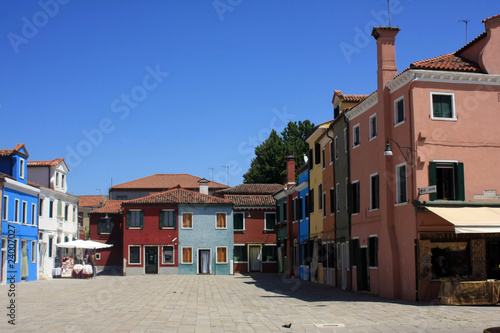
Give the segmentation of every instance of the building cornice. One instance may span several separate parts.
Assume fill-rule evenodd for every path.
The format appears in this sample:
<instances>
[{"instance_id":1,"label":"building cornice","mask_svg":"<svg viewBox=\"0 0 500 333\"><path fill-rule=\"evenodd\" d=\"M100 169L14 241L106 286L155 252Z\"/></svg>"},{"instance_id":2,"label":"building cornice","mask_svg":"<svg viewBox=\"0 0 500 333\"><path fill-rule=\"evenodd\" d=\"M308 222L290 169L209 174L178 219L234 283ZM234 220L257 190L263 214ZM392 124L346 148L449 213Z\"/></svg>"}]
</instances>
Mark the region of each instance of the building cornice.
<instances>
[{"instance_id":1,"label":"building cornice","mask_svg":"<svg viewBox=\"0 0 500 333\"><path fill-rule=\"evenodd\" d=\"M308 182L304 182L295 187L295 190L298 192L302 191L303 190L304 190L309 187Z\"/></svg>"},{"instance_id":2,"label":"building cornice","mask_svg":"<svg viewBox=\"0 0 500 333\"><path fill-rule=\"evenodd\" d=\"M371 95L361 102L345 113L345 117L346 116L348 120L350 120L354 119L378 103L378 95L377 91L376 91L371 94Z\"/></svg>"},{"instance_id":3,"label":"building cornice","mask_svg":"<svg viewBox=\"0 0 500 333\"><path fill-rule=\"evenodd\" d=\"M28 194L34 195L38 195L40 191L38 188L28 185L22 183L8 178L5 178L5 182L4 186L11 189L16 190L23 193Z\"/></svg>"}]
</instances>

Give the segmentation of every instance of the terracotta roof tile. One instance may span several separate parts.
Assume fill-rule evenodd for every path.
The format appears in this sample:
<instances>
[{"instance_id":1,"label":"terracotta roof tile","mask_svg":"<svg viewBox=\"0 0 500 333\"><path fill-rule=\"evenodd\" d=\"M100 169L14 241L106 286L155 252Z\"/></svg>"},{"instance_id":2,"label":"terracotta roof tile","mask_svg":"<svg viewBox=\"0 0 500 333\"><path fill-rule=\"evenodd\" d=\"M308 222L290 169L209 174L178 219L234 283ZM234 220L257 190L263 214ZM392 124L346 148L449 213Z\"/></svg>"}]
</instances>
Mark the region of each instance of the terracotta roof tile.
<instances>
[{"instance_id":1,"label":"terracotta roof tile","mask_svg":"<svg viewBox=\"0 0 500 333\"><path fill-rule=\"evenodd\" d=\"M65 160L62 158L57 158L51 161L28 161L28 166L31 167L39 167L56 166L60 164L60 163Z\"/></svg>"},{"instance_id":2,"label":"terracotta roof tile","mask_svg":"<svg viewBox=\"0 0 500 333\"><path fill-rule=\"evenodd\" d=\"M449 71L472 72L482 72L481 68L476 63L469 61L454 54L446 54L434 58L418 61L410 64L410 69L417 69L436 70Z\"/></svg>"},{"instance_id":3,"label":"terracotta roof tile","mask_svg":"<svg viewBox=\"0 0 500 333\"><path fill-rule=\"evenodd\" d=\"M284 185L278 184L242 184L226 189L217 191L216 194L271 194L282 189Z\"/></svg>"},{"instance_id":4,"label":"terracotta roof tile","mask_svg":"<svg viewBox=\"0 0 500 333\"><path fill-rule=\"evenodd\" d=\"M234 203L231 201L226 199L204 194L197 192L188 190L181 188L171 190L155 194L145 197L132 200L125 201L123 205L150 205L173 204L220 204L231 205Z\"/></svg>"},{"instance_id":5,"label":"terracotta roof tile","mask_svg":"<svg viewBox=\"0 0 500 333\"><path fill-rule=\"evenodd\" d=\"M0 149L0 155L1 157L5 157L10 156L15 153L20 153L20 150L26 147L25 146L24 144L18 144L12 149ZM23 153L22 155L24 155Z\"/></svg>"},{"instance_id":6,"label":"terracotta roof tile","mask_svg":"<svg viewBox=\"0 0 500 333\"><path fill-rule=\"evenodd\" d=\"M261 207L266 206L273 207L276 205L276 201L272 195L225 195L224 197L229 200L233 201L236 207Z\"/></svg>"},{"instance_id":7,"label":"terracotta roof tile","mask_svg":"<svg viewBox=\"0 0 500 333\"><path fill-rule=\"evenodd\" d=\"M150 189L166 190L175 188L179 185L183 188L199 188L199 182L202 178L186 174L156 174L116 185L115 185L110 188L111 190L116 189ZM217 182L209 181L209 189L218 189L227 188L228 186Z\"/></svg>"},{"instance_id":8,"label":"terracotta roof tile","mask_svg":"<svg viewBox=\"0 0 500 333\"><path fill-rule=\"evenodd\" d=\"M103 196L101 195L79 195L76 197L80 198L80 200L78 206L81 207L100 207L102 206Z\"/></svg>"},{"instance_id":9,"label":"terracotta roof tile","mask_svg":"<svg viewBox=\"0 0 500 333\"><path fill-rule=\"evenodd\" d=\"M92 210L90 213L92 214L95 213L103 213L114 214L118 214L123 212L122 203L125 201L119 200L107 200L104 206L100 208Z\"/></svg>"},{"instance_id":10,"label":"terracotta roof tile","mask_svg":"<svg viewBox=\"0 0 500 333\"><path fill-rule=\"evenodd\" d=\"M341 99L342 99L346 102L360 102L367 98L370 95L362 95L348 94L344 94L339 90L335 90L334 93L334 97L335 95L337 96Z\"/></svg>"}]
</instances>

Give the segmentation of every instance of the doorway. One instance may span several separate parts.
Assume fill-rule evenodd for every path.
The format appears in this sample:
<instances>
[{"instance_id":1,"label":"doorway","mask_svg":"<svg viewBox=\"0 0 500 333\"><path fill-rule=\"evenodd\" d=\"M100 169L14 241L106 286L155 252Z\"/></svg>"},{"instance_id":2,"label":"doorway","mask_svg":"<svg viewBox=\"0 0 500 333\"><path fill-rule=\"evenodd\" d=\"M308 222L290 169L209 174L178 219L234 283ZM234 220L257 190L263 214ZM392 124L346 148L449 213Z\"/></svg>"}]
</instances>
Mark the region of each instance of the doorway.
<instances>
[{"instance_id":1,"label":"doorway","mask_svg":"<svg viewBox=\"0 0 500 333\"><path fill-rule=\"evenodd\" d=\"M145 273L148 274L158 274L158 247L145 247L145 257L146 255L145 262Z\"/></svg>"},{"instance_id":2,"label":"doorway","mask_svg":"<svg viewBox=\"0 0 500 333\"><path fill-rule=\"evenodd\" d=\"M249 246L249 257L250 271L253 272L260 271L260 264L259 260L260 250L260 245L256 245L258 246Z\"/></svg>"},{"instance_id":3,"label":"doorway","mask_svg":"<svg viewBox=\"0 0 500 333\"><path fill-rule=\"evenodd\" d=\"M198 273L201 274L210 274L211 272L211 250L209 249L200 249L198 253Z\"/></svg>"},{"instance_id":4,"label":"doorway","mask_svg":"<svg viewBox=\"0 0 500 333\"><path fill-rule=\"evenodd\" d=\"M367 247L362 247L360 248L359 249L359 258L357 258L357 285L358 291L369 291L368 276L367 251Z\"/></svg>"}]
</instances>

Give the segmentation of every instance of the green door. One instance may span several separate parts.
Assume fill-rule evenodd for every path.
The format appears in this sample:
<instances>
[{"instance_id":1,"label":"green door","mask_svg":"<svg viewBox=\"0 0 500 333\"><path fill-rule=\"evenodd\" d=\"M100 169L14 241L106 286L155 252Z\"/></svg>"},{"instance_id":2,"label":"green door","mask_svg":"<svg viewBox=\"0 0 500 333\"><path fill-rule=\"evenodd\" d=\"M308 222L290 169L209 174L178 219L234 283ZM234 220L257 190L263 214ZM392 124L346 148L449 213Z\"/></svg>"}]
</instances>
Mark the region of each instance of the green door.
<instances>
[{"instance_id":1,"label":"green door","mask_svg":"<svg viewBox=\"0 0 500 333\"><path fill-rule=\"evenodd\" d=\"M158 248L156 247L146 247L145 250L146 259L145 262L146 262L145 271L146 274L157 274L158 272Z\"/></svg>"}]
</instances>

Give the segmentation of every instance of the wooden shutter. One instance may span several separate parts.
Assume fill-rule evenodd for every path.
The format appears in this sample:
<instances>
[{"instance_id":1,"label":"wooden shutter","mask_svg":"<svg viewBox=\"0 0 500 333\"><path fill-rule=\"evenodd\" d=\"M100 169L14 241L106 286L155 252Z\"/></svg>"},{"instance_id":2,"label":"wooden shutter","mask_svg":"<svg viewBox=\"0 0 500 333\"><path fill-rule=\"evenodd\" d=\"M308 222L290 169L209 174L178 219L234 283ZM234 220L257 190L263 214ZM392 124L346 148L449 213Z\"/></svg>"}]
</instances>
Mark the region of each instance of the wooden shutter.
<instances>
[{"instance_id":1,"label":"wooden shutter","mask_svg":"<svg viewBox=\"0 0 500 333\"><path fill-rule=\"evenodd\" d=\"M465 196L464 175L464 164L462 163L456 163L454 167L455 180L456 190L456 200L466 201L465 200Z\"/></svg>"},{"instance_id":2,"label":"wooden shutter","mask_svg":"<svg viewBox=\"0 0 500 333\"><path fill-rule=\"evenodd\" d=\"M183 228L192 228L192 214L190 213L184 213L183 216Z\"/></svg>"},{"instance_id":3,"label":"wooden shutter","mask_svg":"<svg viewBox=\"0 0 500 333\"><path fill-rule=\"evenodd\" d=\"M217 217L216 218L217 220L216 225L217 223L217 228L226 228L225 218L225 214L223 213L217 213Z\"/></svg>"},{"instance_id":4,"label":"wooden shutter","mask_svg":"<svg viewBox=\"0 0 500 333\"><path fill-rule=\"evenodd\" d=\"M127 212L126 217L126 227L129 228L131 227L131 212L129 212L131 211Z\"/></svg>"},{"instance_id":5,"label":"wooden shutter","mask_svg":"<svg viewBox=\"0 0 500 333\"><path fill-rule=\"evenodd\" d=\"M226 256L226 251L227 249L223 247L217 247L217 262L220 263L225 263L227 261Z\"/></svg>"},{"instance_id":6,"label":"wooden shutter","mask_svg":"<svg viewBox=\"0 0 500 333\"><path fill-rule=\"evenodd\" d=\"M192 248L183 248L183 263L192 263Z\"/></svg>"},{"instance_id":7,"label":"wooden shutter","mask_svg":"<svg viewBox=\"0 0 500 333\"><path fill-rule=\"evenodd\" d=\"M165 216L166 212L168 215L168 212L162 211L161 211L159 215L159 227L162 228L165 226Z\"/></svg>"},{"instance_id":8,"label":"wooden shutter","mask_svg":"<svg viewBox=\"0 0 500 333\"><path fill-rule=\"evenodd\" d=\"M430 186L435 185L437 185L437 176L436 163L434 162L430 162L429 165L429 184ZM437 192L435 193L430 194L430 200L432 201L437 200Z\"/></svg>"}]
</instances>

